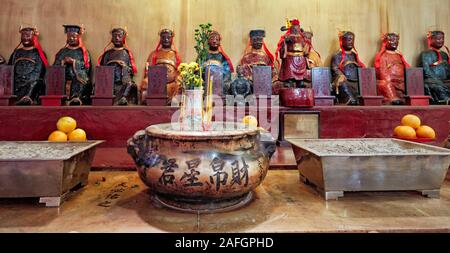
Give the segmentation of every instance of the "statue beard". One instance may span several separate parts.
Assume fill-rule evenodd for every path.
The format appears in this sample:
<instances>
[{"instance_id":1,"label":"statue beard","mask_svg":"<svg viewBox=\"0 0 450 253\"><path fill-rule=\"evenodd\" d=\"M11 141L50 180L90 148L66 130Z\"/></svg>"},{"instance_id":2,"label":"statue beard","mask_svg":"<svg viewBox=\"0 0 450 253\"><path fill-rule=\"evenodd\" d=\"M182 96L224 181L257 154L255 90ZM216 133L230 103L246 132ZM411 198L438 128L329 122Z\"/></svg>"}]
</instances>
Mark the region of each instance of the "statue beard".
<instances>
[{"instance_id":1,"label":"statue beard","mask_svg":"<svg viewBox=\"0 0 450 253\"><path fill-rule=\"evenodd\" d=\"M31 40L26 40L22 41L23 46L26 47L33 47L34 45L33 41Z\"/></svg>"},{"instance_id":2,"label":"statue beard","mask_svg":"<svg viewBox=\"0 0 450 253\"><path fill-rule=\"evenodd\" d=\"M114 47L119 48L123 47L124 45L124 43L122 42L114 42L113 40L112 44L113 42Z\"/></svg>"},{"instance_id":3,"label":"statue beard","mask_svg":"<svg viewBox=\"0 0 450 253\"><path fill-rule=\"evenodd\" d=\"M209 46L209 50L214 51L218 51L219 46Z\"/></svg>"}]
</instances>

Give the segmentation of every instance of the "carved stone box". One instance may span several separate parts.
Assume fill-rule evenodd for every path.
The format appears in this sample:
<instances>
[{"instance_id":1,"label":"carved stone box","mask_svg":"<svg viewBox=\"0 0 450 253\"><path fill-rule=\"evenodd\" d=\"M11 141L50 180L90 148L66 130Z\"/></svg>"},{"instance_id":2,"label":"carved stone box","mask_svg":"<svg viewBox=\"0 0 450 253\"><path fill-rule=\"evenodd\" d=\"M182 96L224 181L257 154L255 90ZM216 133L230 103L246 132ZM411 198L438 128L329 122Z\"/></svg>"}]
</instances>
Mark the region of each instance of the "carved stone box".
<instances>
[{"instance_id":1,"label":"carved stone box","mask_svg":"<svg viewBox=\"0 0 450 253\"><path fill-rule=\"evenodd\" d=\"M428 197L439 197L440 188L445 178L450 160L450 150L429 145L396 139L384 139L380 138L374 139L367 138L361 139L330 139L304 140L292 138L288 140L292 145L300 176L302 181L313 186L328 200L344 196L344 192L374 191L418 191Z\"/></svg>"}]
</instances>

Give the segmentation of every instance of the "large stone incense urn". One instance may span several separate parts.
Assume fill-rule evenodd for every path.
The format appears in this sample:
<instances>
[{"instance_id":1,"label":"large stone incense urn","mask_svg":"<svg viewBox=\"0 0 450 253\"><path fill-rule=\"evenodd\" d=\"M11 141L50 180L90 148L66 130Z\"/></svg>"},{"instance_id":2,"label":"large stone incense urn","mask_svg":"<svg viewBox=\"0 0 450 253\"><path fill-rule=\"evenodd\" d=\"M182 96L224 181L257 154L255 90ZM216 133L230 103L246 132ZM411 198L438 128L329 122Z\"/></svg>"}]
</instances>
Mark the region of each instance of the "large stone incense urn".
<instances>
[{"instance_id":1,"label":"large stone incense urn","mask_svg":"<svg viewBox=\"0 0 450 253\"><path fill-rule=\"evenodd\" d=\"M128 141L128 152L134 160L140 177L153 194L155 200L167 207L178 210L194 212L211 212L231 210L242 206L252 200L252 192L264 179L268 170L270 159L275 150L275 142L269 133L261 133L260 129L250 128L246 125L234 123L214 122L210 131L181 131L179 123L172 123L153 125L137 132Z\"/></svg>"}]
</instances>

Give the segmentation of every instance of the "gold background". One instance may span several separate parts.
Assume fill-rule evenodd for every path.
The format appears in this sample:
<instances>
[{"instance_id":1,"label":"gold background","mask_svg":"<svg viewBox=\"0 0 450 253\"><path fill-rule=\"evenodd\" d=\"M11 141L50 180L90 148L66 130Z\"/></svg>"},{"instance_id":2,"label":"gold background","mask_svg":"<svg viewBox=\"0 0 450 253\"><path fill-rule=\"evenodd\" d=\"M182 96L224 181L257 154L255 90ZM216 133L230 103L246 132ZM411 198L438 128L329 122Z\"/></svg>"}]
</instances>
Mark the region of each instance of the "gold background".
<instances>
[{"instance_id":1,"label":"gold background","mask_svg":"<svg viewBox=\"0 0 450 253\"><path fill-rule=\"evenodd\" d=\"M450 0L282 0L101 0L1 0L0 13L0 53L7 59L19 41L18 27L22 24L35 24L41 32L40 41L51 63L53 63L55 54L66 43L62 24L81 23L86 27L84 41L95 62L110 39L109 30L116 24L128 26L129 37L127 41L135 56L139 72L136 82L141 80L145 61L148 55L155 47L158 41L158 32L161 28L170 27L176 32L175 43L181 54L183 61L192 61L195 56L193 30L201 23L211 22L214 28L222 34L222 46L235 64L238 62L248 42L248 33L250 29L259 28L265 29L267 34L266 41L270 50L274 52L278 40L282 33L279 29L284 23L286 18L298 17L306 30L312 29L315 35L313 41L314 46L321 54L325 64L329 65L332 53L338 49L337 30L352 30L356 35L356 46L364 63L369 66L373 66L373 60L380 46L380 37L383 32L391 31L400 33L401 38L399 48L405 55L406 60L415 66L419 54L425 47L425 34L430 29L438 28L450 35Z\"/></svg>"}]
</instances>

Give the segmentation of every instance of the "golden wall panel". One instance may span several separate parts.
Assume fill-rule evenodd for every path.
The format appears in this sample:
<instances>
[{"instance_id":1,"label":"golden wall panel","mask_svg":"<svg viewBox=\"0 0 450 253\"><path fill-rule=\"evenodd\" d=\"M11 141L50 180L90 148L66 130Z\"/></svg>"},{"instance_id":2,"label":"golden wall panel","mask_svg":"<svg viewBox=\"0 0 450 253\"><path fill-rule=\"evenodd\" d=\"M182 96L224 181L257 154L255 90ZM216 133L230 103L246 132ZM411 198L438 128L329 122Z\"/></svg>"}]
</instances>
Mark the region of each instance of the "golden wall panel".
<instances>
[{"instance_id":1,"label":"golden wall panel","mask_svg":"<svg viewBox=\"0 0 450 253\"><path fill-rule=\"evenodd\" d=\"M137 81L141 80L145 60L158 41L158 31L164 27L174 28L176 34L175 43L181 54L183 61L189 61L195 58L193 31L200 23L211 22L222 35L224 49L231 58L234 65L238 62L247 43L249 30L255 28L265 28L267 35L266 42L271 50L275 51L276 44L282 33L279 29L284 23L286 17L298 17L306 30L312 29L315 35L313 41L315 47L320 53L328 66L332 53L338 49L337 30L353 30L356 34L356 46L365 65L372 65L374 57L380 46L380 36L382 32L391 31L399 32L401 36L400 48L409 62L415 65L419 54L425 47L424 37L428 29L436 26L450 34L450 1L446 0L339 0L229 0L223 1L209 0L30 0L2 0L0 11L0 54L7 58L19 41L18 27L21 23L36 24L41 32L41 43L49 58L53 63L55 53L65 44L65 36L63 32L62 23L83 23L87 30L84 40L95 62L109 40L109 29L116 24L127 25L129 32L128 44L135 54L137 64L140 71Z\"/></svg>"}]
</instances>

